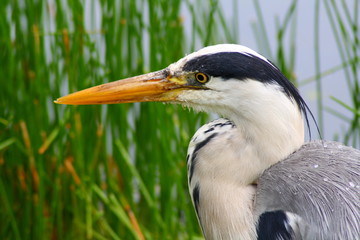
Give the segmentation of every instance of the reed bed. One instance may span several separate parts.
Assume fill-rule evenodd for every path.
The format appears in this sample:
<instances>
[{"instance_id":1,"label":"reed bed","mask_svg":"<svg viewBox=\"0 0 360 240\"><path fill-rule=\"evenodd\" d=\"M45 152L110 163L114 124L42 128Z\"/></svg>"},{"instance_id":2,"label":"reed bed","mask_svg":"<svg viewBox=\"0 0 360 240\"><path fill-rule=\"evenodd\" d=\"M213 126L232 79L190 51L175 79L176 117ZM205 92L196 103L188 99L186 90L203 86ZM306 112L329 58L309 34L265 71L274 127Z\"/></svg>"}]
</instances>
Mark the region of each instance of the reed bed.
<instances>
[{"instance_id":1,"label":"reed bed","mask_svg":"<svg viewBox=\"0 0 360 240\"><path fill-rule=\"evenodd\" d=\"M238 42L237 17L235 9L230 18L223 13L219 1L165 1L161 0L113 1L108 0L88 1L68 1L64 0L44 1L31 0L23 1L3 0L0 6L0 73L1 77L0 116L0 239L201 239L201 234L187 189L185 156L189 140L198 127L208 119L207 115L186 110L178 106L149 103L100 106L63 106L52 103L56 98L87 87L163 68L201 46L224 42ZM359 120L360 99L358 74L359 64L358 13L352 14L350 5L345 2L323 1L329 18L333 22L334 36L342 47L341 41L348 43L341 49L343 65L339 69L346 72L346 79L353 102L351 106L346 105L339 99L333 99L353 113L353 119L347 119L351 126L345 132L345 142L356 145L360 140ZM280 44L273 57L288 77L295 81L293 60L295 53L294 49L283 49ZM289 20L279 26L279 44L282 35L293 23ZM292 1L287 14L289 19L295 17L297 1ZM265 27L257 24L259 38L266 36ZM259 1L253 1L260 19L262 10ZM323 72L319 71L311 81L320 81ZM333 109L325 109L319 100L320 112ZM262 41L269 54L274 52ZM337 12L341 10L345 11L345 15Z\"/></svg>"}]
</instances>

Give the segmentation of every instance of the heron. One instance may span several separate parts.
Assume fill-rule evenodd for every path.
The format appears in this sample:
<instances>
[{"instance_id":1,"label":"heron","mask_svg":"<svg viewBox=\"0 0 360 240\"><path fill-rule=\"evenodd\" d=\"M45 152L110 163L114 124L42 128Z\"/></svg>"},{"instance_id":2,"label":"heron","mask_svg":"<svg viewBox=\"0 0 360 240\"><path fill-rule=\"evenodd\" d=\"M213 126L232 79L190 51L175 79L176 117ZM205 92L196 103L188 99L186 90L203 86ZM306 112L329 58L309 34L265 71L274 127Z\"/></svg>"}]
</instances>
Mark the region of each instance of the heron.
<instances>
[{"instance_id":1,"label":"heron","mask_svg":"<svg viewBox=\"0 0 360 240\"><path fill-rule=\"evenodd\" d=\"M245 46L233 44L220 44L203 48L186 56L162 70L108 83L90 88L59 98L55 102L61 104L79 105L90 104L109 104L153 101L178 103L196 110L217 114L222 117L202 126L191 139L186 157L187 165L189 191L199 223L205 239L211 240L226 239L328 239L360 239L360 151L333 141L318 140L305 143L305 122L309 126L308 115L311 111L297 89L270 60Z\"/></svg>"}]
</instances>

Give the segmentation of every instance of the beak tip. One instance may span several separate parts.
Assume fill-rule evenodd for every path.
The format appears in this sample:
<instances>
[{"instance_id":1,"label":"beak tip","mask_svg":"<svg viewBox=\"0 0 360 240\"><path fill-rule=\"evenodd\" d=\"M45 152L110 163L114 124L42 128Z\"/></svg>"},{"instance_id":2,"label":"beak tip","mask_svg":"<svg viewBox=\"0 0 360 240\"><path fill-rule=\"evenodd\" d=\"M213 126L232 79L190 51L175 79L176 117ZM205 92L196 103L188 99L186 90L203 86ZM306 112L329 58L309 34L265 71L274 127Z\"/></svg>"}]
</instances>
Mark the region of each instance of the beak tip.
<instances>
[{"instance_id":1,"label":"beak tip","mask_svg":"<svg viewBox=\"0 0 360 240\"><path fill-rule=\"evenodd\" d=\"M53 101L55 104L67 104L65 103L60 99L62 98L59 98Z\"/></svg>"}]
</instances>

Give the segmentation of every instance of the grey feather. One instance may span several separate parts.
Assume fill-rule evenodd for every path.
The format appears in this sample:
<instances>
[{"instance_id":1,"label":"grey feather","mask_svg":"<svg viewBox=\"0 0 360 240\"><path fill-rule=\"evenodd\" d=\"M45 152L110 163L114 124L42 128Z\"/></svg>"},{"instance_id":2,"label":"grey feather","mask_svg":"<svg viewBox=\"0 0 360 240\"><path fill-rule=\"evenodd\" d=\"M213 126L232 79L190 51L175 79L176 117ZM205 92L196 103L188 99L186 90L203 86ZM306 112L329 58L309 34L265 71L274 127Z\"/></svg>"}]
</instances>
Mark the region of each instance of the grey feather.
<instances>
[{"instance_id":1,"label":"grey feather","mask_svg":"<svg viewBox=\"0 0 360 240\"><path fill-rule=\"evenodd\" d=\"M360 239L360 151L350 147L347 147L336 142L317 141L304 144L301 148L286 159L274 165L265 171L258 181L258 185L255 203L255 215L258 216L263 212L267 211L280 210L290 212L300 217L295 224L298 226L297 239Z\"/></svg>"}]
</instances>

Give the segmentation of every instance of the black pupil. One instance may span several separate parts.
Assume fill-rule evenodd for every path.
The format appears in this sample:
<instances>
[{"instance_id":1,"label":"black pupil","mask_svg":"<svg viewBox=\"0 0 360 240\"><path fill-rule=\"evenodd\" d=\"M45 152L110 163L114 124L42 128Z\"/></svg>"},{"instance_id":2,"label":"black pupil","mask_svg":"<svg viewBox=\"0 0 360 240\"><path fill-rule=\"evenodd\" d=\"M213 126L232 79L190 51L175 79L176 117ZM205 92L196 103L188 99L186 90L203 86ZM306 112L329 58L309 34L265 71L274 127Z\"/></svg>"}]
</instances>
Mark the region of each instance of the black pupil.
<instances>
[{"instance_id":1,"label":"black pupil","mask_svg":"<svg viewBox=\"0 0 360 240\"><path fill-rule=\"evenodd\" d=\"M198 73L197 78L199 81L204 81L205 79L204 75L200 74L199 75Z\"/></svg>"}]
</instances>

